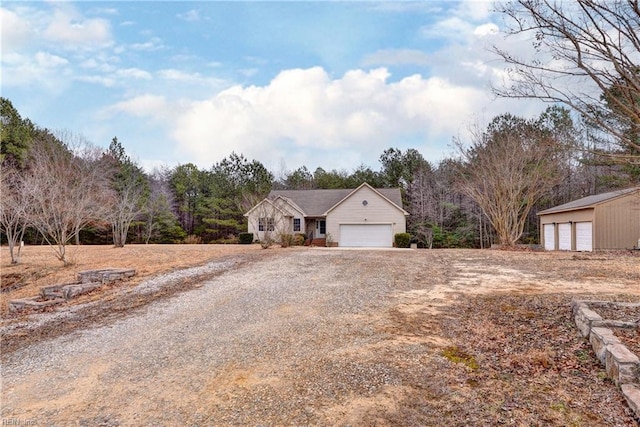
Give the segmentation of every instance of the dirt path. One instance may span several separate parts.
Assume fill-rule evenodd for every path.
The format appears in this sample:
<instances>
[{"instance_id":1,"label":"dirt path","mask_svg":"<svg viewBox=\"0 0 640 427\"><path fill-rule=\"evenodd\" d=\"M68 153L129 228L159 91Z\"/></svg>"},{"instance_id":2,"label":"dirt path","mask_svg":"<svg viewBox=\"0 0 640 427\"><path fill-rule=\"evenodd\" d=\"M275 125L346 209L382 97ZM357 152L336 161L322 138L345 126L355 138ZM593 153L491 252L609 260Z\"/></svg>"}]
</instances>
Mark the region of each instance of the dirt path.
<instances>
[{"instance_id":1,"label":"dirt path","mask_svg":"<svg viewBox=\"0 0 640 427\"><path fill-rule=\"evenodd\" d=\"M623 294L622 299L640 295L640 257L627 257L481 251L353 251L300 248L260 258L212 278L198 288L150 304L134 314L37 343L2 356L2 419L35 422L39 425L303 425L458 425L529 424L537 420L547 425L631 425L635 424L613 386L602 380L596 362L581 353L582 340L563 316L571 296ZM514 327L522 318L530 322L529 339L518 345L492 316L500 310L515 315L503 328ZM483 349L493 338L506 340L499 348L521 358L508 365L511 379L505 377L504 360L491 360L496 348ZM540 357L550 359L532 365L531 352L539 325L549 348L559 345L564 351L549 350ZM494 389L513 385L505 401ZM458 359L443 357L450 348L459 350ZM468 349L466 343L486 333L490 334ZM544 335L558 325L560 338ZM459 361L473 360L480 368ZM539 365L538 377L529 372Z\"/></svg>"}]
</instances>

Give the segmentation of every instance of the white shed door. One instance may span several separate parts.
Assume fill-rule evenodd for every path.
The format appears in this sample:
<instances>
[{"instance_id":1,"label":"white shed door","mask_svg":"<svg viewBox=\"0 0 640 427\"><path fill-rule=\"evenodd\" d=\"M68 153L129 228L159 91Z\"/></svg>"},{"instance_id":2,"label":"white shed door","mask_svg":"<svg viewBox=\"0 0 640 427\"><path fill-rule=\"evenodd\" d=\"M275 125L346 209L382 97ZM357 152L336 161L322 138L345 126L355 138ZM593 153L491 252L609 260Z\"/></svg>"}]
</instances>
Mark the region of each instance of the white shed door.
<instances>
[{"instance_id":1,"label":"white shed door","mask_svg":"<svg viewBox=\"0 0 640 427\"><path fill-rule=\"evenodd\" d=\"M558 246L559 250L572 250L571 240L572 242L571 235L571 230L572 228L570 223L562 223L558 225Z\"/></svg>"},{"instance_id":2,"label":"white shed door","mask_svg":"<svg viewBox=\"0 0 640 427\"><path fill-rule=\"evenodd\" d=\"M544 224L544 249L547 250L555 250L555 228L554 224Z\"/></svg>"},{"instance_id":3,"label":"white shed door","mask_svg":"<svg viewBox=\"0 0 640 427\"><path fill-rule=\"evenodd\" d=\"M340 234L339 247L392 247L392 228L390 224L340 224Z\"/></svg>"},{"instance_id":4,"label":"white shed door","mask_svg":"<svg viewBox=\"0 0 640 427\"><path fill-rule=\"evenodd\" d=\"M576 251L593 251L592 228L592 222L577 222L576 225Z\"/></svg>"}]
</instances>

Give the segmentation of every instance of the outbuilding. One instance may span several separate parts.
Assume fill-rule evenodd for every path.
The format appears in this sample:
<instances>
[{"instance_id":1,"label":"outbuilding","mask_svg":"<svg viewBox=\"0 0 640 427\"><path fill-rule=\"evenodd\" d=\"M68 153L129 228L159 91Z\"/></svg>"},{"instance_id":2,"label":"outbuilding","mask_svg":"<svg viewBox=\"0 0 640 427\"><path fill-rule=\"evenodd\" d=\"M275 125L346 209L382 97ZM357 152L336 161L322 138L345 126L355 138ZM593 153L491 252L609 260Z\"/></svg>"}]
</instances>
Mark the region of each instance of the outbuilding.
<instances>
[{"instance_id":1,"label":"outbuilding","mask_svg":"<svg viewBox=\"0 0 640 427\"><path fill-rule=\"evenodd\" d=\"M586 197L558 206L538 212L540 220L540 241L545 250L590 251L605 250L637 249L640 245L640 186L623 190L614 191Z\"/></svg>"}]
</instances>

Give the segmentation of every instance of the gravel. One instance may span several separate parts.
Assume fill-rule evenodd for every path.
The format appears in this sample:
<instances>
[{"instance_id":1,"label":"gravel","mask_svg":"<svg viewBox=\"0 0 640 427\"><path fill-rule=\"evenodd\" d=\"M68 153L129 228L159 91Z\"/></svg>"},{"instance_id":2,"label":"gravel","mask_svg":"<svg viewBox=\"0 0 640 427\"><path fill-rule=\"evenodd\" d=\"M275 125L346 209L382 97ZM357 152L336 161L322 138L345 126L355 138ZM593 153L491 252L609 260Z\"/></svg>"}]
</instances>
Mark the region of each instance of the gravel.
<instances>
[{"instance_id":1,"label":"gravel","mask_svg":"<svg viewBox=\"0 0 640 427\"><path fill-rule=\"evenodd\" d=\"M15 424L102 426L137 425L237 426L306 425L608 425L635 425L616 387L602 379L595 357L585 350L588 345L568 320L570 294L602 296L622 291L639 294L637 258L612 256L606 264L571 258L564 254L487 251L344 250L313 248L292 248L267 251L265 256L233 256L200 268L179 271L144 282L121 297L128 301L121 310L104 317L97 308L113 308L115 303L97 303L95 310L43 315L51 324L82 323L68 332L43 336L3 355L1 418ZM477 370L443 356L443 348L461 348L478 362ZM555 346L561 345L562 358L555 362ZM531 342L538 343L537 352L531 353ZM606 273L608 288L601 281Z\"/></svg>"},{"instance_id":2,"label":"gravel","mask_svg":"<svg viewBox=\"0 0 640 427\"><path fill-rule=\"evenodd\" d=\"M2 417L33 420L40 425L60 425L76 421L83 425L107 425L188 423L255 424L277 422L312 424L319 414L308 406L322 401L332 402L347 391L355 391L366 396L387 385L399 384L398 376L393 367L378 363L365 366L333 354L336 349L362 346L382 339L385 335L366 323L366 314L381 307L390 289L390 277L371 268L355 277L348 272L358 260L358 252L317 250L292 251L222 274L197 289L148 305L143 313L32 345L7 355L2 367L3 389ZM141 294L157 291L164 284L180 278L231 268L232 260L164 275L145 282L130 291ZM65 312L44 314L42 322L51 322L73 315L73 309ZM384 259L383 251L372 255L379 262ZM251 391L243 386L252 383Z\"/></svg>"}]
</instances>

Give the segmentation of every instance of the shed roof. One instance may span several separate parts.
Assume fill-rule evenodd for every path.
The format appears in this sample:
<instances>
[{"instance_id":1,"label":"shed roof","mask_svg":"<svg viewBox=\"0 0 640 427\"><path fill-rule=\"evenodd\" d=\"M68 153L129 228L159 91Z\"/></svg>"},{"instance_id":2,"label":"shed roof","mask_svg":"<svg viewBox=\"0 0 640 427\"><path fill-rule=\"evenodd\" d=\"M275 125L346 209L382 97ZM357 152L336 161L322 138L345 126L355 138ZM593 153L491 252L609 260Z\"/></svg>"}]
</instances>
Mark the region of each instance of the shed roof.
<instances>
[{"instance_id":1,"label":"shed roof","mask_svg":"<svg viewBox=\"0 0 640 427\"><path fill-rule=\"evenodd\" d=\"M596 205L636 192L640 192L640 186L631 188L593 195L582 198L538 212L537 215L542 215L562 212L583 209L594 207Z\"/></svg>"},{"instance_id":2,"label":"shed roof","mask_svg":"<svg viewBox=\"0 0 640 427\"><path fill-rule=\"evenodd\" d=\"M275 190L271 191L268 197L272 199L281 196L291 199L294 203L302 209L307 216L323 216L330 209L357 189L315 189L313 190ZM401 193L399 188L380 188L382 189L374 189L402 209L402 202Z\"/></svg>"}]
</instances>

